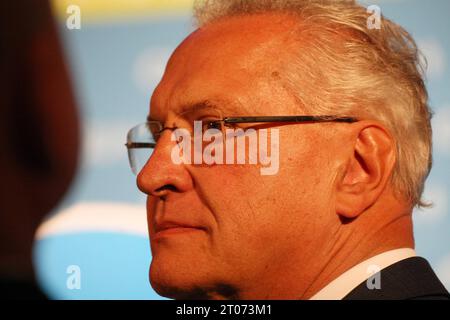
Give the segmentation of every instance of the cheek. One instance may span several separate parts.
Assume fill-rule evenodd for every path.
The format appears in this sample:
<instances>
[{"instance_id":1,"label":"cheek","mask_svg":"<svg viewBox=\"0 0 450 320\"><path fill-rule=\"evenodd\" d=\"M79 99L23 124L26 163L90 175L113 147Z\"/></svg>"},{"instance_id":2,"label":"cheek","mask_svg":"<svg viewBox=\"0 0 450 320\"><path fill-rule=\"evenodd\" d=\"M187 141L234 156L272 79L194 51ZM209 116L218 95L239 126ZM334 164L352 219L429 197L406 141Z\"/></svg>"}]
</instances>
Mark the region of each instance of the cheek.
<instances>
[{"instance_id":1,"label":"cheek","mask_svg":"<svg viewBox=\"0 0 450 320\"><path fill-rule=\"evenodd\" d=\"M286 132L280 145L280 173L288 181L288 185L289 190L306 194L310 194L313 198L320 198L327 193L327 189L329 189L330 183L333 179L334 171L331 157L334 152L330 143L324 138L322 133L311 130L313 132L296 132L291 130L290 132Z\"/></svg>"},{"instance_id":2,"label":"cheek","mask_svg":"<svg viewBox=\"0 0 450 320\"><path fill-rule=\"evenodd\" d=\"M296 188L289 185L290 179L281 174L273 176L261 176L258 169L254 167L221 166L202 168L203 172L199 172L195 175L201 199L207 203L215 220L216 225L212 233L212 243L215 254L222 257L232 265L252 264L257 260L266 260L273 259L274 255L279 249L294 238L293 234L299 231L295 226L297 217L293 213L300 202L296 200Z\"/></svg>"},{"instance_id":3,"label":"cheek","mask_svg":"<svg viewBox=\"0 0 450 320\"><path fill-rule=\"evenodd\" d=\"M287 248L300 237L310 238L308 226L313 225L316 219L320 219L327 210L330 197L330 183L327 179L329 162L323 152L322 142L309 137L300 144L292 131L280 136L280 166L277 175L262 176L258 166L219 165L190 168L196 190L200 198L210 208L215 224L212 240L215 253L234 263L242 263L241 255L247 255L247 262L272 255L283 247Z\"/></svg>"},{"instance_id":4,"label":"cheek","mask_svg":"<svg viewBox=\"0 0 450 320\"><path fill-rule=\"evenodd\" d=\"M212 234L213 245L217 254L234 255L250 254L250 251L260 251L265 237L273 238L272 234L277 230L276 224L285 223L279 219L279 210L281 203L273 192L272 185L278 176L261 176L259 169L255 166L235 166L223 165L200 168L192 173L197 191L202 201L210 208L215 224Z\"/></svg>"}]
</instances>

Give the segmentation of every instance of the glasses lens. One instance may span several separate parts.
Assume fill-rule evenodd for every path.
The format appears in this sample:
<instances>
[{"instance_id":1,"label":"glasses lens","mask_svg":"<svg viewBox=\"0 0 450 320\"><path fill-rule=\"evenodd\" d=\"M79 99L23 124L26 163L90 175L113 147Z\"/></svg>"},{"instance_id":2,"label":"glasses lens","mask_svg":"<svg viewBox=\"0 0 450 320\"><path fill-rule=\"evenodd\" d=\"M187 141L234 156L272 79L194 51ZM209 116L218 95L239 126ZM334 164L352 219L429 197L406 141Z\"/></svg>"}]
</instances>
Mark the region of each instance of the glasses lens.
<instances>
[{"instance_id":1,"label":"glasses lens","mask_svg":"<svg viewBox=\"0 0 450 320\"><path fill-rule=\"evenodd\" d=\"M131 168L133 173L136 175L141 171L148 161L151 156L153 152L160 134L162 127L160 123L156 122L148 122L137 126L130 130L127 136L127 141L128 155Z\"/></svg>"}]
</instances>

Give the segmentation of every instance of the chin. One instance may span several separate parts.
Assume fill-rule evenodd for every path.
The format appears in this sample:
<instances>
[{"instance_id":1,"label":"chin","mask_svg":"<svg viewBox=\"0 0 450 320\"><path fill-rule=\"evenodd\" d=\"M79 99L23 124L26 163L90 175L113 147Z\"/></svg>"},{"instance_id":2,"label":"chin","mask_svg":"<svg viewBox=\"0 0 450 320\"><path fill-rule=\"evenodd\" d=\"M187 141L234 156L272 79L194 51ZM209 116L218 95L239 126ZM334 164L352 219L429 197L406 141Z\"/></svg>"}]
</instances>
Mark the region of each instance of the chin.
<instances>
[{"instance_id":1,"label":"chin","mask_svg":"<svg viewBox=\"0 0 450 320\"><path fill-rule=\"evenodd\" d=\"M219 280L217 276L217 271L210 268L206 269L204 264L197 260L196 262L189 261L170 261L156 257L153 260L150 267L149 277L152 288L161 296L173 299L184 300L198 300L217 299L232 298L236 296L236 291L233 286L229 285L226 281Z\"/></svg>"},{"instance_id":2,"label":"chin","mask_svg":"<svg viewBox=\"0 0 450 320\"><path fill-rule=\"evenodd\" d=\"M179 256L177 257L172 257L165 255L165 257L161 257L158 255L153 258L150 268L149 277L152 288L160 295L168 298L177 299L190 299L190 296L197 296L201 293L196 289L202 286L200 284L205 282L202 269L197 267L197 264L192 261L187 261ZM192 297L191 299L196 299L196 297Z\"/></svg>"}]
</instances>

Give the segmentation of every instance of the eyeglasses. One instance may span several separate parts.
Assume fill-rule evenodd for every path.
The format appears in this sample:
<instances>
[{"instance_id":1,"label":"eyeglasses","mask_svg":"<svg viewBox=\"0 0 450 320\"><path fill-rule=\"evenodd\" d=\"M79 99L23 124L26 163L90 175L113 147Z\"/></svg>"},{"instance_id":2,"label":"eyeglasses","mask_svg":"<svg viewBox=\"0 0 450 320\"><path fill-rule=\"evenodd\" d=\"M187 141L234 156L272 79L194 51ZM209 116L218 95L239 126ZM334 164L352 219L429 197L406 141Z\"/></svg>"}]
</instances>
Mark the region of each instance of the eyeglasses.
<instances>
[{"instance_id":1,"label":"eyeglasses","mask_svg":"<svg viewBox=\"0 0 450 320\"><path fill-rule=\"evenodd\" d=\"M188 126L184 127L165 127L160 121L148 121L131 129L128 133L126 146L128 150L129 162L133 173L137 175L146 164L153 152L159 139L164 131L168 130L172 131L176 129L187 129L189 133L193 134L193 128ZM307 116L302 115L298 116L268 116L246 117L230 117L210 119L212 118L199 119L198 121L202 121L202 134L211 129L216 129L224 132L226 127L234 127L238 124L260 124L269 123L275 126L277 123L284 124L323 123L326 122L351 123L360 121L353 117L347 117L324 115L326 116Z\"/></svg>"}]
</instances>

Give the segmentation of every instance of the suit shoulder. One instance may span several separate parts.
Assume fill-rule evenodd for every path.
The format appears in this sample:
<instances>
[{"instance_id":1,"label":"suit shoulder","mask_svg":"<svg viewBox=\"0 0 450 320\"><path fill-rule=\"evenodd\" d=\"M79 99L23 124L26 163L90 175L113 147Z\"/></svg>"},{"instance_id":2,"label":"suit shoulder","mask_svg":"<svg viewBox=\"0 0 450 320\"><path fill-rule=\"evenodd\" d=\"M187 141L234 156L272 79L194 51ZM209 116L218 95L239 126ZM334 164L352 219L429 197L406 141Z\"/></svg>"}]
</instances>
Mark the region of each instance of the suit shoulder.
<instances>
[{"instance_id":1,"label":"suit shoulder","mask_svg":"<svg viewBox=\"0 0 450 320\"><path fill-rule=\"evenodd\" d=\"M380 288L369 289L365 280L348 294L344 299L349 300L403 300L407 299L416 300L449 300L450 296L448 292L436 275L427 260L421 257L412 257L400 261L380 271L379 276Z\"/></svg>"}]
</instances>

